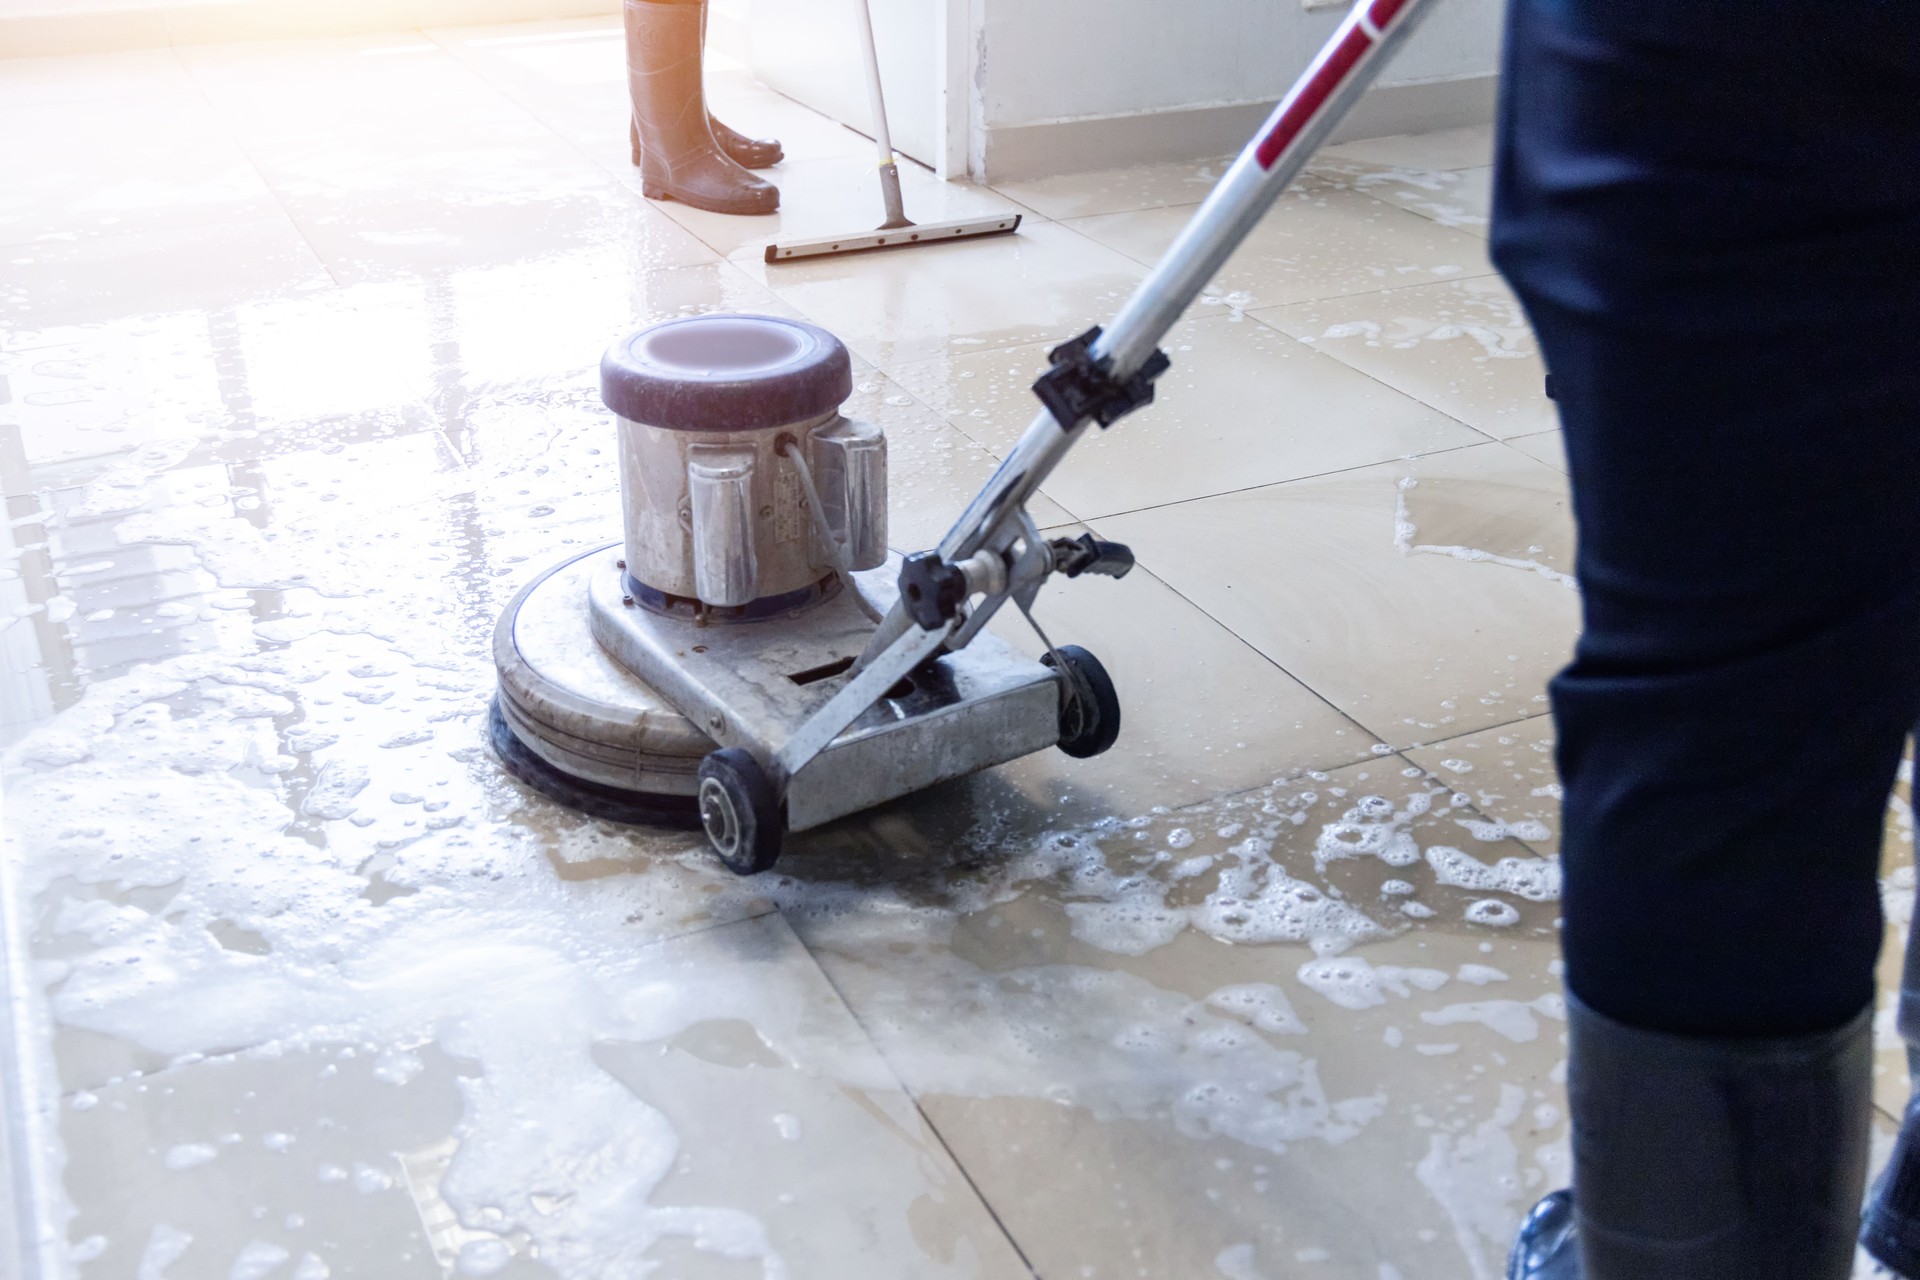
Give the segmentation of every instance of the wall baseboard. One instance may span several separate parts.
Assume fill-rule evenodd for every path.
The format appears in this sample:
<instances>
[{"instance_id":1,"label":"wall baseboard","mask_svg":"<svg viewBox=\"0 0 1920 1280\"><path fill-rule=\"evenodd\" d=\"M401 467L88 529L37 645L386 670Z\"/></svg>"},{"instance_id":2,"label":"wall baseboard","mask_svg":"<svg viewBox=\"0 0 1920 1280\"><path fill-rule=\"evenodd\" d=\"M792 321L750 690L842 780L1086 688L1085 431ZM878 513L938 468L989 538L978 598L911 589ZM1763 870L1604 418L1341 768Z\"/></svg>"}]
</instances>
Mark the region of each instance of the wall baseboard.
<instances>
[{"instance_id":1,"label":"wall baseboard","mask_svg":"<svg viewBox=\"0 0 1920 1280\"><path fill-rule=\"evenodd\" d=\"M234 41L345 35L439 27L619 14L621 0L324 0L205 0L178 2L157 2L54 8L0 14L0 58L86 54Z\"/></svg>"},{"instance_id":2,"label":"wall baseboard","mask_svg":"<svg viewBox=\"0 0 1920 1280\"><path fill-rule=\"evenodd\" d=\"M1275 102L1265 101L988 128L984 148L986 173L974 176L990 181L1002 181L1163 161L1235 154L1271 112ZM1489 76L1378 86L1366 93L1331 137L1336 142L1489 123L1493 118L1498 76Z\"/></svg>"}]
</instances>

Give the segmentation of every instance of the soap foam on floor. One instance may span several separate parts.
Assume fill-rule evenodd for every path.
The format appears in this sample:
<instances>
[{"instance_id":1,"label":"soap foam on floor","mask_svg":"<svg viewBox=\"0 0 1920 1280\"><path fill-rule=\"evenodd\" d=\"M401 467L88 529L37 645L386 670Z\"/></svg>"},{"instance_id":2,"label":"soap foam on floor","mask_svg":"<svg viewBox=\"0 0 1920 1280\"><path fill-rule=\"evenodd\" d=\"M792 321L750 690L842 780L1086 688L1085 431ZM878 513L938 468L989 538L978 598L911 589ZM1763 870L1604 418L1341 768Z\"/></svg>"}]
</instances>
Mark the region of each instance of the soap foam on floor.
<instances>
[{"instance_id":1,"label":"soap foam on floor","mask_svg":"<svg viewBox=\"0 0 1920 1280\"><path fill-rule=\"evenodd\" d=\"M338 1042L376 1046L375 1078L400 1088L421 1069L416 1047L428 1042L478 1065L441 1192L466 1225L512 1223L560 1276L600 1276L610 1264L641 1274L656 1243L673 1236L780 1278L787 1266L759 1220L735 1207L648 1207L680 1147L671 1124L593 1060L597 1040L657 1041L712 1018L740 1018L788 1060L813 1060L852 1086L974 1097L1035 1097L1279 1153L1300 1142L1346 1143L1382 1113L1379 1092L1328 1093L1313 1058L1270 1041L1305 1030L1281 987L1239 984L1197 1001L1112 969L1052 964L989 973L951 951L954 921L1037 893L1057 901L1076 941L1117 955L1144 955L1190 932L1230 944L1309 944L1325 961L1407 928L1400 914L1366 907L1305 876L1364 854L1397 868L1422 862L1408 825L1449 793L1421 790L1401 806L1360 796L1321 835L1312 870L1289 871L1274 854L1321 798L1284 784L1167 815L1114 819L897 883L725 877L688 838L629 835L568 818L542 836L514 817L523 802L474 739L490 671L398 619L400 644L322 608L306 620L269 623L275 648L240 661L209 654L168 659L99 685L6 758L17 901L52 905L44 933L62 957L38 963L51 1019L182 1061L247 1045L278 1052ZM794 993L779 982L665 967L645 939L779 907L793 918L839 983L867 981L862 1017L886 1064L809 1042ZM147 1248L157 1278L192 1246L168 1227ZM1387 991L1433 990L1424 972L1379 967L1373 981ZM483 1275L497 1253L462 1248L462 1270ZM51 1116L59 1085L43 1060L40 1105ZM929 991L963 993L951 1007L928 1007Z\"/></svg>"}]
</instances>

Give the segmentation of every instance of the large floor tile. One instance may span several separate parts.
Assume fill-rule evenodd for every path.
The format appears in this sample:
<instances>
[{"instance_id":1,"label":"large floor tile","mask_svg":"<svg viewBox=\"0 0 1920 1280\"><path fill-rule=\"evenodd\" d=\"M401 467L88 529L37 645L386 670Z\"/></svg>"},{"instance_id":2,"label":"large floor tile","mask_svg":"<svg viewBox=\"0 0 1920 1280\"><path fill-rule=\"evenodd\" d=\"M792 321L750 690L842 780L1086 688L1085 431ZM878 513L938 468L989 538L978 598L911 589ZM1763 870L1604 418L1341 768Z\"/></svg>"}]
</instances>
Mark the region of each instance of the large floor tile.
<instances>
[{"instance_id":1,"label":"large floor tile","mask_svg":"<svg viewBox=\"0 0 1920 1280\"><path fill-rule=\"evenodd\" d=\"M1558 426L1553 404L1545 397L1543 360L1519 303L1495 276L1401 288L1256 312L1253 316L1497 439L1532 434Z\"/></svg>"},{"instance_id":2,"label":"large floor tile","mask_svg":"<svg viewBox=\"0 0 1920 1280\"><path fill-rule=\"evenodd\" d=\"M1354 191L1309 184L1287 192L1246 239L1209 287L1240 307L1251 308L1370 292L1388 287L1486 275L1494 270L1478 237L1447 228ZM1192 209L1166 208L1074 219L1067 225L1146 264L1157 261L1191 217Z\"/></svg>"},{"instance_id":3,"label":"large floor tile","mask_svg":"<svg viewBox=\"0 0 1920 1280\"><path fill-rule=\"evenodd\" d=\"M1364 193L1448 227L1483 237L1487 236L1491 213L1493 131L1488 125L1423 134L1359 141L1324 149L1310 163L1309 171L1321 180Z\"/></svg>"},{"instance_id":4,"label":"large floor tile","mask_svg":"<svg viewBox=\"0 0 1920 1280\"><path fill-rule=\"evenodd\" d=\"M418 430L360 441L308 440L306 449L223 461L214 450L185 460L164 443L129 455L89 482L8 502L18 529L34 529L33 546L19 563L29 594L19 618L32 624L34 644L14 670L15 682L44 681L54 709L69 706L89 684L190 655L221 654L241 662L261 646L309 638L322 649L332 635L342 661L356 642L339 636L369 636L433 658L466 641L479 671L487 614L509 582L520 523L548 555L559 534L535 521L506 523L491 540L479 536L502 521L477 503L472 475L439 432ZM303 787L297 772L283 781L296 810ZM375 753L369 759L403 770L400 757ZM441 695L416 690L414 700L432 705ZM291 753L268 751L280 766L292 759ZM324 708L335 696L310 688ZM418 566L432 564L440 570L421 579ZM378 742L409 732L389 727Z\"/></svg>"},{"instance_id":5,"label":"large floor tile","mask_svg":"<svg viewBox=\"0 0 1920 1280\"><path fill-rule=\"evenodd\" d=\"M1115 682L1123 714L1120 741L1105 755L1080 761L1050 750L793 838L783 868L805 878L918 876L957 866L992 867L1059 830L1125 820L1267 785L1274 780L1376 757L1383 749L1374 738L1172 590L1144 567L1121 579L1088 578L1052 582L1035 603L1034 615L1054 645L1080 645L1095 654ZM1008 608L991 623L991 631L1037 660L1046 649L1019 612ZM1044 531L1076 537L1083 525Z\"/></svg>"},{"instance_id":6,"label":"large floor tile","mask_svg":"<svg viewBox=\"0 0 1920 1280\"><path fill-rule=\"evenodd\" d=\"M1558 853L1561 791L1554 762L1555 737L1550 716L1539 716L1405 750L1403 754L1441 783L1468 797L1487 819L1469 830L1473 840L1517 839L1541 855Z\"/></svg>"},{"instance_id":7,"label":"large floor tile","mask_svg":"<svg viewBox=\"0 0 1920 1280\"><path fill-rule=\"evenodd\" d=\"M1045 485L1045 491L1084 519L1481 442L1483 437L1446 416L1244 317L1215 315L1178 326L1163 344L1174 365L1157 383L1155 402L1107 431L1090 430ZM1039 405L1028 388L1047 364L1044 345L964 354L897 368L902 382L976 438L1003 455L1030 423Z\"/></svg>"},{"instance_id":8,"label":"large floor tile","mask_svg":"<svg viewBox=\"0 0 1920 1280\"><path fill-rule=\"evenodd\" d=\"M390 362L402 369L415 393L430 401L444 427L457 433L485 422L495 401L579 386L598 387L598 361L614 340L643 326L683 316L723 311L799 317L796 311L731 264L715 261L673 268L650 268L613 240L531 260L474 265L420 281L403 281L346 292L366 311L391 317ZM528 418L522 428L546 436L539 420Z\"/></svg>"},{"instance_id":9,"label":"large floor tile","mask_svg":"<svg viewBox=\"0 0 1920 1280\"><path fill-rule=\"evenodd\" d=\"M1551 430L1535 434L1511 438L1506 441L1508 445L1538 460L1564 472L1568 469L1566 449L1558 426Z\"/></svg>"},{"instance_id":10,"label":"large floor tile","mask_svg":"<svg viewBox=\"0 0 1920 1280\"><path fill-rule=\"evenodd\" d=\"M880 425L888 437L889 543L905 555L935 546L997 467L997 458L907 393L901 385L870 368L857 371L853 396L841 407L846 415ZM1038 524L1047 528L1073 520L1073 514L1042 494L1028 507Z\"/></svg>"},{"instance_id":11,"label":"large floor tile","mask_svg":"<svg viewBox=\"0 0 1920 1280\"><path fill-rule=\"evenodd\" d=\"M631 171L627 129L630 114L624 36L618 19L604 17L518 25L511 29L488 27L436 29L429 36L482 78L618 175ZM709 55L706 82L708 104L715 117L752 136L777 138L790 162L874 154L870 140L768 89ZM766 174L778 184L787 171L785 165Z\"/></svg>"},{"instance_id":12,"label":"large floor tile","mask_svg":"<svg viewBox=\"0 0 1920 1280\"><path fill-rule=\"evenodd\" d=\"M1490 166L1452 171L1414 170L1365 170L1339 180L1356 190L1427 218L1441 225L1486 237L1489 233L1492 210L1492 171Z\"/></svg>"},{"instance_id":13,"label":"large floor tile","mask_svg":"<svg viewBox=\"0 0 1920 1280\"><path fill-rule=\"evenodd\" d=\"M139 233L264 217L278 212L271 193L241 148L227 136L219 118L200 98L164 90L136 97L100 98L0 106L0 169L8 178L0 193L0 246L49 239L72 244L89 236L130 231Z\"/></svg>"},{"instance_id":14,"label":"large floor tile","mask_svg":"<svg viewBox=\"0 0 1920 1280\"><path fill-rule=\"evenodd\" d=\"M974 350L1062 340L1112 316L1145 273L1140 265L1057 224L1031 221L1013 235L872 254L768 265L748 255L735 260L780 296L841 337L857 353L888 371L905 363Z\"/></svg>"},{"instance_id":15,"label":"large floor tile","mask_svg":"<svg viewBox=\"0 0 1920 1280\"><path fill-rule=\"evenodd\" d=\"M850 906L844 868L811 867L774 891L815 956L1042 1276L1328 1275L1361 1279L1497 1275L1501 1250L1531 1197L1564 1180L1561 1021L1554 953L1552 869L1509 841L1462 854L1454 799L1391 757L1185 809L1054 832L990 859L850 869L882 911ZM1469 856L1483 866L1510 857L1525 896L1468 888Z\"/></svg>"},{"instance_id":16,"label":"large floor tile","mask_svg":"<svg viewBox=\"0 0 1920 1280\"><path fill-rule=\"evenodd\" d=\"M1377 168L1398 168L1445 171L1469 169L1491 165L1493 159L1494 133L1492 125L1478 125L1421 133L1351 141L1324 148L1316 157L1315 164L1336 167L1359 165Z\"/></svg>"},{"instance_id":17,"label":"large floor tile","mask_svg":"<svg viewBox=\"0 0 1920 1280\"><path fill-rule=\"evenodd\" d=\"M716 255L536 121L527 121L456 134L437 127L425 138L398 131L375 137L331 137L254 153L271 187L334 275L342 282L416 277L440 271L542 259L585 249L600 250L640 266L671 267L712 260Z\"/></svg>"},{"instance_id":18,"label":"large floor tile","mask_svg":"<svg viewBox=\"0 0 1920 1280\"><path fill-rule=\"evenodd\" d=\"M522 23L506 28L488 25L436 27L424 34L474 74L536 116L548 120L610 109L616 122L623 122L627 90L625 35L619 14Z\"/></svg>"},{"instance_id":19,"label":"large floor tile","mask_svg":"<svg viewBox=\"0 0 1920 1280\"><path fill-rule=\"evenodd\" d=\"M147 99L156 96L192 97L197 90L172 49L140 49L120 53L49 57L10 56L0 60L0 108L72 103L111 98Z\"/></svg>"},{"instance_id":20,"label":"large floor tile","mask_svg":"<svg viewBox=\"0 0 1920 1280\"><path fill-rule=\"evenodd\" d=\"M127 230L75 239L48 239L0 249L0 310L10 331L45 331L62 326L190 312L198 313L330 287L335 281L308 242L282 212L274 210L243 221Z\"/></svg>"},{"instance_id":21,"label":"large floor tile","mask_svg":"<svg viewBox=\"0 0 1920 1280\"><path fill-rule=\"evenodd\" d=\"M341 1043L291 1009L284 1023L317 1039L206 1060L69 1096L60 1108L68 1188L78 1212L68 1232L91 1260L85 1274L133 1276L142 1265L175 1263L178 1273L392 1278L482 1274L577 1277L604 1275L606 1265L716 1279L743 1274L1010 1277L1027 1274L1012 1248L804 950L775 915L623 952L581 984L558 983L521 932L512 958L468 957L487 984L462 982L457 954L428 964L469 996L420 1002L414 1027L383 1026Z\"/></svg>"},{"instance_id":22,"label":"large floor tile","mask_svg":"<svg viewBox=\"0 0 1920 1280\"><path fill-rule=\"evenodd\" d=\"M177 468L421 429L426 414L392 356L413 337L410 326L390 313L358 311L330 289L310 293L238 303L208 311L181 311L115 323L67 326L13 334L0 348L0 373L15 391L15 403L0 407L0 427L12 429L18 450L0 463L8 496L99 481L111 487L134 485Z\"/></svg>"},{"instance_id":23,"label":"large floor tile","mask_svg":"<svg viewBox=\"0 0 1920 1280\"><path fill-rule=\"evenodd\" d=\"M1540 855L1557 855L1560 846L1562 793L1553 761L1555 739L1551 719L1546 715L1406 750L1402 754L1428 772L1427 776L1468 799L1478 815L1462 821L1461 843L1471 850L1487 842L1516 841ZM1889 800L1882 865L1882 895L1887 934L1879 959L1873 1095L1883 1125L1898 1124L1911 1092L1906 1049L1895 1025L1906 945L1914 904L1914 826L1910 804L1911 763L1907 763Z\"/></svg>"},{"instance_id":24,"label":"large floor tile","mask_svg":"<svg viewBox=\"0 0 1920 1280\"><path fill-rule=\"evenodd\" d=\"M1107 815L1130 818L1158 807L1176 807L1369 757L1374 738L1143 568L1138 568L1122 581L1090 578L1053 582L1035 603L1034 615L1055 645L1077 644L1093 652L1114 680L1122 706L1122 738L1107 754L1086 761L1051 752L1007 766L1003 773L1037 802L1051 825L1072 813L1084 821ZM1046 653L1029 624L1013 610L996 619L994 630L1036 659Z\"/></svg>"},{"instance_id":25,"label":"large floor tile","mask_svg":"<svg viewBox=\"0 0 1920 1280\"><path fill-rule=\"evenodd\" d=\"M527 123L525 111L420 33L393 33L324 39L188 46L178 52L194 81L229 130L256 152L269 156L329 139L367 138L400 130L437 131L452 139L462 134L480 137Z\"/></svg>"},{"instance_id":26,"label":"large floor tile","mask_svg":"<svg viewBox=\"0 0 1920 1280\"><path fill-rule=\"evenodd\" d=\"M1232 162L1231 156L1195 161L1181 161L1027 179L993 184L996 191L1049 218L1062 219L1154 208L1198 205L1211 192Z\"/></svg>"},{"instance_id":27,"label":"large floor tile","mask_svg":"<svg viewBox=\"0 0 1920 1280\"><path fill-rule=\"evenodd\" d=\"M1395 744L1423 742L1505 722L1544 709L1544 681L1568 658L1579 603L1567 577L1573 541L1564 476L1495 443L1118 517L1102 522L1103 533L1127 541L1166 582L1381 738Z\"/></svg>"}]
</instances>

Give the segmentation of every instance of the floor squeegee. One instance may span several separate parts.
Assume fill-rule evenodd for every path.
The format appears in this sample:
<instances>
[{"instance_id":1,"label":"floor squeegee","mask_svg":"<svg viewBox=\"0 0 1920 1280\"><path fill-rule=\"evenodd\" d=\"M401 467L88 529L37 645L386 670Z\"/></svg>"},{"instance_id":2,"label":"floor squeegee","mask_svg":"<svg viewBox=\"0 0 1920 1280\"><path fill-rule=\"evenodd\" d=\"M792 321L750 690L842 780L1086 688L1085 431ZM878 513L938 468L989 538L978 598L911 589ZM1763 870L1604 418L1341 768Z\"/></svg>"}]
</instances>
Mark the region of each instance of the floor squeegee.
<instances>
[{"instance_id":1,"label":"floor squeegee","mask_svg":"<svg viewBox=\"0 0 1920 1280\"><path fill-rule=\"evenodd\" d=\"M1021 215L1012 213L923 224L910 221L905 214L897 160L892 146L869 0L854 0L870 103L873 139L877 150L885 219L876 228L843 235L770 243L764 251L767 264L1013 233L1021 224Z\"/></svg>"},{"instance_id":2,"label":"floor squeegee","mask_svg":"<svg viewBox=\"0 0 1920 1280\"><path fill-rule=\"evenodd\" d=\"M1123 576L1134 564L1128 548L1094 537L1043 537L1026 505L1090 424L1105 428L1150 401L1169 360L1158 346L1373 78L1433 0L1360 0L1113 321L1058 346L1033 388L1043 408L936 548L902 557L888 549L885 433L839 412L853 388L848 350L824 329L785 317L707 315L672 319L621 339L602 359L602 397L618 419L626 540L574 555L522 589L494 633L499 688L491 713L491 743L512 775L570 806L617 821L697 823L727 868L749 875L772 867L787 835L1052 746L1080 758L1110 749L1119 735L1120 703L1112 681L1090 652L1053 642L1033 623L1046 655L1034 662L984 628L1009 601L1029 619L1038 590L1055 574ZM873 247L904 229L881 229L864 244L838 240L821 253ZM873 65L879 143L892 168ZM897 173L888 183L890 213L898 214Z\"/></svg>"}]
</instances>

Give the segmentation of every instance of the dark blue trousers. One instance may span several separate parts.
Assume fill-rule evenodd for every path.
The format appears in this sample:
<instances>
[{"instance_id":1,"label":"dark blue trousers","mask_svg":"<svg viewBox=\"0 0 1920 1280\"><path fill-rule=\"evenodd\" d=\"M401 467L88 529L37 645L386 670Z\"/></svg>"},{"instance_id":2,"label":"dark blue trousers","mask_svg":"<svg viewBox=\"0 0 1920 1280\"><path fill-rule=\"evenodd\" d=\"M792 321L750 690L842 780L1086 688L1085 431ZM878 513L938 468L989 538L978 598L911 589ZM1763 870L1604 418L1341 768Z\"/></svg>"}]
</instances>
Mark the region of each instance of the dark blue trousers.
<instances>
[{"instance_id":1,"label":"dark blue trousers","mask_svg":"<svg viewBox=\"0 0 1920 1280\"><path fill-rule=\"evenodd\" d=\"M1877 873L1889 788L1920 713L1920 6L1854 0L1512 0L1495 182L1494 257L1534 323L1558 402L1572 471L1585 623L1573 663L1552 682L1564 799L1564 947L1569 987L1592 1008L1631 1026L1689 1035L1783 1036L1837 1028L1869 1003L1882 930ZM1920 1142L1905 1143L1874 1219L1886 1224L1883 1259L1920 1277ZM1920 991L1907 997L1903 1027L1920 1035Z\"/></svg>"}]
</instances>

